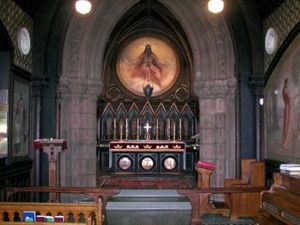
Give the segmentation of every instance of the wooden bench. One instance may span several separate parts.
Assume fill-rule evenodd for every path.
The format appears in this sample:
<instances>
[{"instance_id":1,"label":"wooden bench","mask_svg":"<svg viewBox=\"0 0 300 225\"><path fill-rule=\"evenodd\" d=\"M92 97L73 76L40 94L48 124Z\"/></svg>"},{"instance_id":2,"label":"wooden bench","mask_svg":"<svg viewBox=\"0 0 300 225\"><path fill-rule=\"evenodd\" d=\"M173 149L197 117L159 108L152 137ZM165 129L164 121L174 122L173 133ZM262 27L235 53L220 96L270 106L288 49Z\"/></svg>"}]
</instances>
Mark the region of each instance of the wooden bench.
<instances>
[{"instance_id":1,"label":"wooden bench","mask_svg":"<svg viewBox=\"0 0 300 225\"><path fill-rule=\"evenodd\" d=\"M265 188L265 166L263 162L258 162L254 159L242 159L241 170L241 179L224 179L224 188ZM260 199L260 192L246 192L244 193L236 193L228 195L225 195L225 203L230 206L231 212L231 217L236 218L244 216L255 217L259 217L260 213L259 211Z\"/></svg>"},{"instance_id":2,"label":"wooden bench","mask_svg":"<svg viewBox=\"0 0 300 225\"><path fill-rule=\"evenodd\" d=\"M75 225L102 225L102 202L100 198L98 203L84 203L80 204L66 203L42 203L20 202L0 202L0 224L11 225L35 224L38 225L49 224L49 222L23 222L23 211L35 211L36 215L55 216L59 215L64 217L64 223L50 223L57 225L66 225L70 224Z\"/></svg>"}]
</instances>

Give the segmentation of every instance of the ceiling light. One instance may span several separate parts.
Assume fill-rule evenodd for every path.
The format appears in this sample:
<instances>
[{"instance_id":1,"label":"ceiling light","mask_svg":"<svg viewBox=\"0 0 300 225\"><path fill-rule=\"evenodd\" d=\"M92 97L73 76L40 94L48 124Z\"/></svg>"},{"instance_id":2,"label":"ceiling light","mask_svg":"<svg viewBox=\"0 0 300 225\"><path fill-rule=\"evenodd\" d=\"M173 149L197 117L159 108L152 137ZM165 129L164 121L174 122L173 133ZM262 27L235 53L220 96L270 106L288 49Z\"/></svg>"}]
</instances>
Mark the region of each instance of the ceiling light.
<instances>
[{"instance_id":1,"label":"ceiling light","mask_svg":"<svg viewBox=\"0 0 300 225\"><path fill-rule=\"evenodd\" d=\"M90 12L91 10L91 2L88 0L77 0L75 4L75 8L78 13L82 14L86 14Z\"/></svg>"},{"instance_id":2,"label":"ceiling light","mask_svg":"<svg viewBox=\"0 0 300 225\"><path fill-rule=\"evenodd\" d=\"M224 3L223 0L209 0L208 5L208 10L211 12L216 14L222 11L224 7Z\"/></svg>"}]
</instances>

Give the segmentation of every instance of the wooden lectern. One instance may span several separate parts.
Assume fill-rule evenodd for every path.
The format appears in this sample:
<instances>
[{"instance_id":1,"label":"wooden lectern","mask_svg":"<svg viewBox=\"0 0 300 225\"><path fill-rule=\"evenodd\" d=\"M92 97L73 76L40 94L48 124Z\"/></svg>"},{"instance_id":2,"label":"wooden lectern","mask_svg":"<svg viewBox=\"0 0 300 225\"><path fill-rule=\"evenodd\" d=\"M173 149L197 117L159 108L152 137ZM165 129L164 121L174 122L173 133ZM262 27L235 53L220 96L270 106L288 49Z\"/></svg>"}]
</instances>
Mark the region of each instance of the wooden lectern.
<instances>
[{"instance_id":1,"label":"wooden lectern","mask_svg":"<svg viewBox=\"0 0 300 225\"><path fill-rule=\"evenodd\" d=\"M48 164L49 172L49 187L58 187L58 170L57 172L58 164L58 159L59 153L67 149L67 144L65 139L37 139L33 141L34 145L34 149L42 151L48 155L48 160L49 166ZM56 194L50 194L49 197L49 201L51 202L56 201Z\"/></svg>"}]
</instances>

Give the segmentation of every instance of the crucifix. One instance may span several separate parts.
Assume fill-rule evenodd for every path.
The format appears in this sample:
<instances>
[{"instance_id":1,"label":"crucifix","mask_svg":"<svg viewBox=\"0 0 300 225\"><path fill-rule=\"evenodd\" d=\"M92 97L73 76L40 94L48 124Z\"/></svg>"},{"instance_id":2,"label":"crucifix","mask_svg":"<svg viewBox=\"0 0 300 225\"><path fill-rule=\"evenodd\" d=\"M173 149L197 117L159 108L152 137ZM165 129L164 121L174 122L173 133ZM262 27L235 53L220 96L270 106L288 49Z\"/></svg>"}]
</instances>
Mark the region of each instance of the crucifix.
<instances>
[{"instance_id":1,"label":"crucifix","mask_svg":"<svg viewBox=\"0 0 300 225\"><path fill-rule=\"evenodd\" d=\"M150 132L149 131L151 127L148 122L147 122L145 126L144 127L146 130L146 140L150 140Z\"/></svg>"}]
</instances>

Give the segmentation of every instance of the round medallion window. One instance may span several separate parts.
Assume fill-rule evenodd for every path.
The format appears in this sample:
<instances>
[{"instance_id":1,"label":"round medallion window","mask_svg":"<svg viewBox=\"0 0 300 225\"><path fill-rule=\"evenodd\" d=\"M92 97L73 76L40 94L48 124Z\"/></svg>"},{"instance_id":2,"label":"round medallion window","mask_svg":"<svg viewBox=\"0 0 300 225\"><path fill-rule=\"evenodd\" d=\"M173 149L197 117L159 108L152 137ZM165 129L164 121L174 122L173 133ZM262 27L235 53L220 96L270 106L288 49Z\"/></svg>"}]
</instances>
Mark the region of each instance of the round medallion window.
<instances>
[{"instance_id":1,"label":"round medallion window","mask_svg":"<svg viewBox=\"0 0 300 225\"><path fill-rule=\"evenodd\" d=\"M141 165L144 170L151 170L154 166L154 162L152 158L150 157L144 157L141 162Z\"/></svg>"},{"instance_id":2,"label":"round medallion window","mask_svg":"<svg viewBox=\"0 0 300 225\"><path fill-rule=\"evenodd\" d=\"M172 157L167 157L164 161L163 163L166 170L172 170L176 167L177 163L175 159Z\"/></svg>"},{"instance_id":3,"label":"round medallion window","mask_svg":"<svg viewBox=\"0 0 300 225\"><path fill-rule=\"evenodd\" d=\"M120 157L118 164L120 169L121 168L123 170L127 170L131 167L132 163L131 159L128 157L122 157L121 159Z\"/></svg>"},{"instance_id":4,"label":"round medallion window","mask_svg":"<svg viewBox=\"0 0 300 225\"><path fill-rule=\"evenodd\" d=\"M164 40L153 37L143 37L134 40L127 44L119 54L116 67L118 79L127 90L139 96L144 96L143 87L149 83L153 88L152 96L158 96L168 91L175 83L179 74L179 61L177 53L170 43Z\"/></svg>"}]
</instances>

